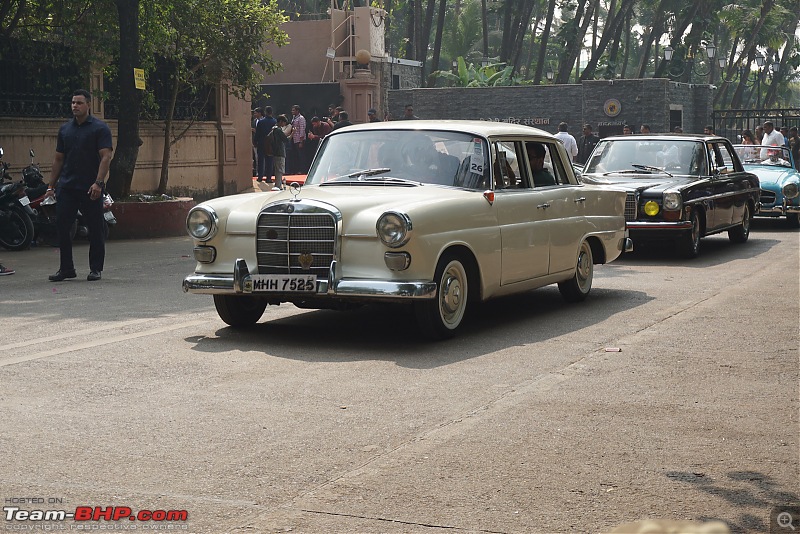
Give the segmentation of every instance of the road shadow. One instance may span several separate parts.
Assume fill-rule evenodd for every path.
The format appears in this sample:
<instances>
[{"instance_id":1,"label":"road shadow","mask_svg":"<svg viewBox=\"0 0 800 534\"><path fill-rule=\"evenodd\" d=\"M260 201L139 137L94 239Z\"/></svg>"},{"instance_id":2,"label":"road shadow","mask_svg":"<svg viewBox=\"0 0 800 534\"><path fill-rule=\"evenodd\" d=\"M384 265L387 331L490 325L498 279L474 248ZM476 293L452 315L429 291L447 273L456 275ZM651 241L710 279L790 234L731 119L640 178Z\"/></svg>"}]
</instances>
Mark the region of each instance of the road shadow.
<instances>
[{"instance_id":1,"label":"road shadow","mask_svg":"<svg viewBox=\"0 0 800 534\"><path fill-rule=\"evenodd\" d=\"M734 523L731 518L724 519L732 531L737 532L749 531L760 532L770 532L769 508L800 502L800 496L795 492L782 489L779 484L768 475L755 471L729 471L724 479L716 480L703 473L695 472L670 471L665 474L671 480L688 485L695 489L725 500L736 508L743 510ZM763 517L744 511L754 508L766 511ZM721 520L717 517L699 517L695 519L706 521Z\"/></svg>"},{"instance_id":2,"label":"road shadow","mask_svg":"<svg viewBox=\"0 0 800 534\"><path fill-rule=\"evenodd\" d=\"M691 259L683 257L679 252L674 242L668 241L634 241L634 251L621 256L617 262L621 261L623 265L657 265L666 266L673 265L692 268L702 268L719 266L734 261L756 258L767 253L782 241L757 235L752 232L747 242L742 244L732 243L725 233L702 238L700 244L700 253L698 257Z\"/></svg>"},{"instance_id":3,"label":"road shadow","mask_svg":"<svg viewBox=\"0 0 800 534\"><path fill-rule=\"evenodd\" d=\"M272 356L312 362L334 362L368 360L387 360L408 368L433 368L480 356L510 347L530 345L568 334L606 320L616 314L644 304L653 298L644 293L635 291L594 289L587 300L579 304L566 303L554 285L529 292L492 300L472 306L456 339L434 342L422 338L410 305L370 305L348 311L315 310L269 321L269 308L261 322L248 329L221 328L215 332L215 337L198 336L186 338L200 352L252 351L268 353Z\"/></svg>"}]
</instances>

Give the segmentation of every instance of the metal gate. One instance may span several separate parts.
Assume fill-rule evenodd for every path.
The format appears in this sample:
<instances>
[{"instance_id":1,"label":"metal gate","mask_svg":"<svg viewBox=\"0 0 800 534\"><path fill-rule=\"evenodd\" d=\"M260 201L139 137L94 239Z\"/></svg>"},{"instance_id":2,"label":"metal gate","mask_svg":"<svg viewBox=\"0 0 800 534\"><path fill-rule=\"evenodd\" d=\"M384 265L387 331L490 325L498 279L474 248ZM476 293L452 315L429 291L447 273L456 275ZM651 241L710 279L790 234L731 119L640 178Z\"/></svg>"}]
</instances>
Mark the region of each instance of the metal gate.
<instances>
[{"instance_id":1,"label":"metal gate","mask_svg":"<svg viewBox=\"0 0 800 534\"><path fill-rule=\"evenodd\" d=\"M755 126L762 125L766 121L772 121L777 130L784 126L788 128L795 126L800 128L800 108L789 108L787 109L738 109L714 110L712 116L716 134L726 137L734 143L739 143L741 140L740 135L743 130L748 129L755 134Z\"/></svg>"}]
</instances>

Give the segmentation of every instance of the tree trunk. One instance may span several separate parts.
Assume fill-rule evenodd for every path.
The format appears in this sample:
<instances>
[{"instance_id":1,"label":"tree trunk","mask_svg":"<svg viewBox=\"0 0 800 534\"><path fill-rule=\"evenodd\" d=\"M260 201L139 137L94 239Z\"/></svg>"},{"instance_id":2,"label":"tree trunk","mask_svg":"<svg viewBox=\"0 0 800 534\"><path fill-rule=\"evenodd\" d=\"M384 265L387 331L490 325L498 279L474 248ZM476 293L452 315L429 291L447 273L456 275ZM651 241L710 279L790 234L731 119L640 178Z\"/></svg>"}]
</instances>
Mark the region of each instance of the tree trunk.
<instances>
[{"instance_id":1,"label":"tree trunk","mask_svg":"<svg viewBox=\"0 0 800 534\"><path fill-rule=\"evenodd\" d=\"M678 26L675 27L670 42L670 46L676 48L681 41L683 35L688 27L692 22L697 12L701 5L705 0L696 0L690 9L686 11ZM669 63L665 60L662 59L658 65L654 77L658 78L664 76Z\"/></svg>"},{"instance_id":2,"label":"tree trunk","mask_svg":"<svg viewBox=\"0 0 800 534\"><path fill-rule=\"evenodd\" d=\"M433 51L433 56L431 64L431 70L450 70L448 69L443 69L439 66L440 60L440 52L445 20L446 10L446 0L440 0L439 5ZM432 80L433 85L435 85L436 80Z\"/></svg>"},{"instance_id":3,"label":"tree trunk","mask_svg":"<svg viewBox=\"0 0 800 534\"><path fill-rule=\"evenodd\" d=\"M176 104L180 86L180 79L176 71L173 76L173 84L171 90L170 100L165 121L164 138L164 147L162 155L162 165L159 184L157 194L161 195L166 194L166 190L169 176L169 166L172 142L172 126Z\"/></svg>"},{"instance_id":4,"label":"tree trunk","mask_svg":"<svg viewBox=\"0 0 800 534\"><path fill-rule=\"evenodd\" d=\"M548 39L556 5L556 0L549 0L547 16L544 29L543 29L536 69L533 82L536 86L541 82L542 74L545 65Z\"/></svg>"},{"instance_id":5,"label":"tree trunk","mask_svg":"<svg viewBox=\"0 0 800 534\"><path fill-rule=\"evenodd\" d=\"M488 43L488 16L487 5L486 0L482 0L482 11L483 49L483 58L488 57L489 52Z\"/></svg>"},{"instance_id":6,"label":"tree trunk","mask_svg":"<svg viewBox=\"0 0 800 534\"><path fill-rule=\"evenodd\" d=\"M773 75L773 80L769 87L764 104L765 108L772 108L777 100L778 90L781 82L787 79L787 73L789 69L787 63L790 54L788 50L784 49L783 55L779 61L779 71ZM800 0L795 3L792 13L785 26L785 35L790 36L797 35L798 29L800 29Z\"/></svg>"},{"instance_id":7,"label":"tree trunk","mask_svg":"<svg viewBox=\"0 0 800 534\"><path fill-rule=\"evenodd\" d=\"M746 72L747 76L740 80L740 82L733 96L731 103L731 108L737 108L740 104L746 79L749 75L750 70L755 54L757 42L754 38L746 46L742 53L741 58L747 57ZM764 0L761 10L760 17L752 31L752 35L758 35L765 23L766 19L774 4L774 0ZM731 72L733 65L729 65L729 72Z\"/></svg>"},{"instance_id":8,"label":"tree trunk","mask_svg":"<svg viewBox=\"0 0 800 534\"><path fill-rule=\"evenodd\" d=\"M113 159L111 163L107 190L112 197L120 198L129 196L140 145L143 143L139 136L139 120L141 105L141 91L135 88L133 69L139 66L139 33L138 22L139 0L116 0L120 30L120 53L119 66L120 88L117 144Z\"/></svg>"},{"instance_id":9,"label":"tree trunk","mask_svg":"<svg viewBox=\"0 0 800 534\"><path fill-rule=\"evenodd\" d=\"M581 76L581 80L590 79L594 77L598 63L608 44L615 35L619 35L624 22L630 15L635 0L623 0L617 13L609 23L607 23L600 40L586 68Z\"/></svg>"},{"instance_id":10,"label":"tree trunk","mask_svg":"<svg viewBox=\"0 0 800 534\"><path fill-rule=\"evenodd\" d=\"M429 73L436 69L436 63L432 66L428 64L428 54L433 17L435 9L436 0L428 0L426 8L425 17L423 23L423 27L419 39L419 45L420 61L422 61L423 85L427 85L425 82Z\"/></svg>"},{"instance_id":11,"label":"tree trunk","mask_svg":"<svg viewBox=\"0 0 800 534\"><path fill-rule=\"evenodd\" d=\"M513 65L512 73L519 72L520 66L520 60L525 37L528 29L530 27L532 11L535 3L533 0L526 0L524 4L519 22L519 27L513 47L510 59Z\"/></svg>"}]
</instances>

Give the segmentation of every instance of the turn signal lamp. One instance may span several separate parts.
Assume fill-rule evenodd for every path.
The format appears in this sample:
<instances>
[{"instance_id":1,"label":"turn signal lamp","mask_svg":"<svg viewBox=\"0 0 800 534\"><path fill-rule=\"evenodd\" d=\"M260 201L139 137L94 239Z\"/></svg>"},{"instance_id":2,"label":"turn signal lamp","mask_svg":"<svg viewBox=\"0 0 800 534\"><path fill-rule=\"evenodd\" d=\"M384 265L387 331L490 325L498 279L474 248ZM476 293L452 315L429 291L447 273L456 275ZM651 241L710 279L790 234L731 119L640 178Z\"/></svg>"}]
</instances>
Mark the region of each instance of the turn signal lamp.
<instances>
[{"instance_id":1,"label":"turn signal lamp","mask_svg":"<svg viewBox=\"0 0 800 534\"><path fill-rule=\"evenodd\" d=\"M660 210L660 207L658 203L654 201L649 201L644 204L644 210L645 214L652 217L658 214Z\"/></svg>"}]
</instances>

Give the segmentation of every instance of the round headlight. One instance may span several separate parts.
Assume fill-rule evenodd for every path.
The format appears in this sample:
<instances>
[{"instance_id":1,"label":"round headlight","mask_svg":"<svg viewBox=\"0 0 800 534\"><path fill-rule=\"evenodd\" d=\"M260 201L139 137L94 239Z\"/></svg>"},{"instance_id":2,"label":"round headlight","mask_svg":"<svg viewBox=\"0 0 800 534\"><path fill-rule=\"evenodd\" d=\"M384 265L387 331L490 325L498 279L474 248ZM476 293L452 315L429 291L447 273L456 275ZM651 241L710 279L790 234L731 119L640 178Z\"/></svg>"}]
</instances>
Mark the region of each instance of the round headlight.
<instances>
[{"instance_id":1,"label":"round headlight","mask_svg":"<svg viewBox=\"0 0 800 534\"><path fill-rule=\"evenodd\" d=\"M411 227L411 222L407 215L395 212L386 212L378 220L376 226L377 233L382 242L387 246L393 248L401 247L407 243L410 237Z\"/></svg>"},{"instance_id":2,"label":"round headlight","mask_svg":"<svg viewBox=\"0 0 800 534\"><path fill-rule=\"evenodd\" d=\"M665 210L672 210L676 211L681 209L682 205L682 199L680 193L665 193L663 199L663 206Z\"/></svg>"},{"instance_id":3,"label":"round headlight","mask_svg":"<svg viewBox=\"0 0 800 534\"><path fill-rule=\"evenodd\" d=\"M217 230L217 215L211 208L203 207L195 207L189 213L187 217L187 232L194 238L203 241L211 239L215 234Z\"/></svg>"},{"instance_id":4,"label":"round headlight","mask_svg":"<svg viewBox=\"0 0 800 534\"><path fill-rule=\"evenodd\" d=\"M800 190L797 183L790 183L783 186L782 191L783 195L788 199L796 198L800 192Z\"/></svg>"},{"instance_id":5,"label":"round headlight","mask_svg":"<svg viewBox=\"0 0 800 534\"><path fill-rule=\"evenodd\" d=\"M660 210L660 207L657 202L653 201L649 201L644 204L644 213L649 216L654 216L658 214Z\"/></svg>"}]
</instances>

